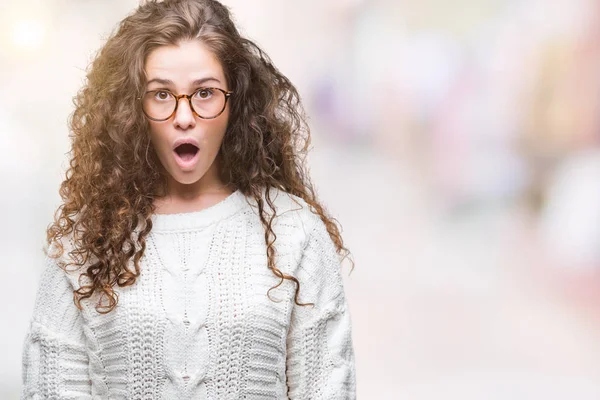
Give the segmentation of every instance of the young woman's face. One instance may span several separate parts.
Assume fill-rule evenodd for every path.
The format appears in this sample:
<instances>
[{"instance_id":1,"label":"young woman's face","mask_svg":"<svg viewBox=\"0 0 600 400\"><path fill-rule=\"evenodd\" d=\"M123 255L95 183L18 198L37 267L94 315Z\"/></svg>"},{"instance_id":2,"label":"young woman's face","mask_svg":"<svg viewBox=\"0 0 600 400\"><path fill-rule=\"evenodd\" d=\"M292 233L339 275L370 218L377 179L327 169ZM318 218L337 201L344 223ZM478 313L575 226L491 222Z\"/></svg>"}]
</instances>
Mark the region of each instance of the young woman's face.
<instances>
[{"instance_id":1,"label":"young woman's face","mask_svg":"<svg viewBox=\"0 0 600 400\"><path fill-rule=\"evenodd\" d=\"M228 124L229 112L228 104L220 115L212 119L203 119L194 114L187 99L182 97L178 102L176 113L165 121L154 121L149 119L151 141L162 164L170 176L169 186L200 184L204 187L219 185L217 156ZM198 40L186 40L172 46L163 46L155 49L148 55L145 66L145 71L148 83L143 101L145 111L154 118L162 119L170 114L176 101L172 95L193 94L197 89L212 87L228 90L222 66L216 57ZM224 99L219 91L202 90L194 95L193 102L196 112L206 117L214 115L215 111ZM175 148L181 139L190 139L198 148L188 145Z\"/></svg>"}]
</instances>

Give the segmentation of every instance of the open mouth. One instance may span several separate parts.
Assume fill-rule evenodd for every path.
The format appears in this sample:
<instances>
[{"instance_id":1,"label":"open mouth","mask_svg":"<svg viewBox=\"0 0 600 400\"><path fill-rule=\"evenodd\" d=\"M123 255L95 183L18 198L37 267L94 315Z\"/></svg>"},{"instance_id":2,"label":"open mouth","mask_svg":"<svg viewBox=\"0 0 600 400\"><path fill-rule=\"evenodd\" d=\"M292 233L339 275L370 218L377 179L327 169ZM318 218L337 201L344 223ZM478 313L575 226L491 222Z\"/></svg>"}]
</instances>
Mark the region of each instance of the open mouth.
<instances>
[{"instance_id":1,"label":"open mouth","mask_svg":"<svg viewBox=\"0 0 600 400\"><path fill-rule=\"evenodd\" d=\"M199 150L195 145L189 143L185 143L175 148L175 151L180 158L185 161L190 161L188 160L192 160Z\"/></svg>"}]
</instances>

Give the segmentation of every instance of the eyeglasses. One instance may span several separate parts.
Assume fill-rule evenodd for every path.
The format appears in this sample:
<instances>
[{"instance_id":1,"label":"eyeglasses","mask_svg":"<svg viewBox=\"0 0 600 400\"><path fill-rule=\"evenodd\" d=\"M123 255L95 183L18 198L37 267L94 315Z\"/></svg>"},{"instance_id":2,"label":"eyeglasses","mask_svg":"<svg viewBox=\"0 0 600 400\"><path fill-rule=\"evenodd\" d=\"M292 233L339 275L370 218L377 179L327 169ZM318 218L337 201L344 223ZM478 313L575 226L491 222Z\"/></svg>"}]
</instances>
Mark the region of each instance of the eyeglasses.
<instances>
[{"instance_id":1,"label":"eyeglasses","mask_svg":"<svg viewBox=\"0 0 600 400\"><path fill-rule=\"evenodd\" d=\"M213 87L203 87L198 89L190 95L186 94L176 95L169 90L163 89L147 91L141 98L137 98L142 101L142 109L145 115L150 119L154 121L164 121L169 119L176 113L180 99L185 97L189 101L190 107L194 114L203 119L213 119L219 116L225 109L227 101L233 92Z\"/></svg>"}]
</instances>

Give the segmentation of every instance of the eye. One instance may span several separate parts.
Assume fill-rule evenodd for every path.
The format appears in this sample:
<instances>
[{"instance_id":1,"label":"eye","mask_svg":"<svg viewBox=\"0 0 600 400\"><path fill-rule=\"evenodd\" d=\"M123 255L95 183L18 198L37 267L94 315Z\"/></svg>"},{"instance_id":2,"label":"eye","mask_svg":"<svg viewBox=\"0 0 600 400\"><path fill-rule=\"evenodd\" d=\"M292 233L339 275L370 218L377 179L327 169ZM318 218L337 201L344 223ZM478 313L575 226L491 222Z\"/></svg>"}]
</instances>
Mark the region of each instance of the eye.
<instances>
[{"instance_id":1,"label":"eye","mask_svg":"<svg viewBox=\"0 0 600 400\"><path fill-rule=\"evenodd\" d=\"M170 99L171 95L168 91L161 90L157 90L159 91L156 91L154 96L156 100L164 101Z\"/></svg>"},{"instance_id":2,"label":"eye","mask_svg":"<svg viewBox=\"0 0 600 400\"><path fill-rule=\"evenodd\" d=\"M196 92L196 97L203 100L208 99L213 95L213 90L209 88L202 88L197 91Z\"/></svg>"}]
</instances>

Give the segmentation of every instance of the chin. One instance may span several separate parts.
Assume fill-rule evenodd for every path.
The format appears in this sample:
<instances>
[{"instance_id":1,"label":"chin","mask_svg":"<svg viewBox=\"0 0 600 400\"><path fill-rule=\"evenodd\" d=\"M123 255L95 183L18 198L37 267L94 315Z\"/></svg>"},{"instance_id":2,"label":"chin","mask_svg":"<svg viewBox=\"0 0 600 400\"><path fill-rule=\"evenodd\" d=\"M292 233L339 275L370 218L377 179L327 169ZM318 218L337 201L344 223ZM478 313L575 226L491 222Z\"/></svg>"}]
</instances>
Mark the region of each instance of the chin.
<instances>
[{"instance_id":1,"label":"chin","mask_svg":"<svg viewBox=\"0 0 600 400\"><path fill-rule=\"evenodd\" d=\"M202 177L202 175L200 176L195 176L189 175L191 176L176 177L172 175L173 179L180 184L189 185L193 184L199 181Z\"/></svg>"}]
</instances>

